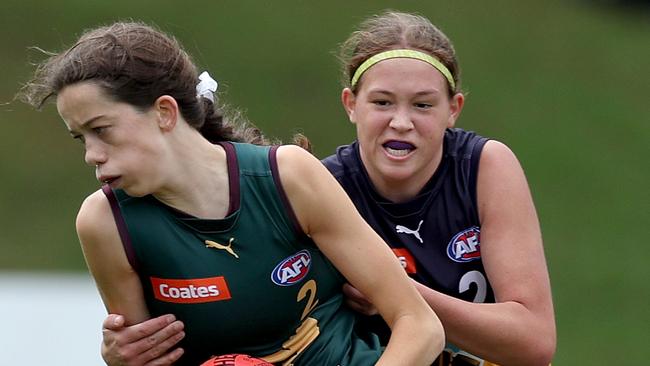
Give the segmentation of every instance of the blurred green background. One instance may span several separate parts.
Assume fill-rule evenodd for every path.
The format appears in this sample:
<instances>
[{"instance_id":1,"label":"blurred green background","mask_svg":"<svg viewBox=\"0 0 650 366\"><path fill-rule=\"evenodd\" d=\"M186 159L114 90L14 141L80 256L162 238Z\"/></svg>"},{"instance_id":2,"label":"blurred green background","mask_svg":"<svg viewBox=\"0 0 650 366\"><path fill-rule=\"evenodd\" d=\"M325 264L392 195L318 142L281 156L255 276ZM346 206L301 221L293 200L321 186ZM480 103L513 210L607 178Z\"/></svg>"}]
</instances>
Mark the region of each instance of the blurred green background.
<instances>
[{"instance_id":1,"label":"blurred green background","mask_svg":"<svg viewBox=\"0 0 650 366\"><path fill-rule=\"evenodd\" d=\"M0 271L86 271L74 231L74 216L83 198L98 187L92 169L83 165L82 146L70 139L52 104L39 113L11 99L43 55L27 48L35 46L54 51L70 44L83 29L125 18L153 23L178 37L200 66L220 81L221 100L238 108L267 134L287 141L294 132L303 132L314 141L316 154L322 158L353 138L354 132L339 103L339 68L335 55L337 47L363 18L387 8L420 13L441 27L454 42L462 67L463 87L469 97L458 125L505 142L516 152L526 170L540 216L553 289L558 329L558 347L554 365L642 365L650 356L650 303L649 236L650 200L648 195L650 128L650 8L640 0L637 7L614 1L375 1L371 2L335 1L67 1L3 0L0 6L0 104Z\"/></svg>"}]
</instances>

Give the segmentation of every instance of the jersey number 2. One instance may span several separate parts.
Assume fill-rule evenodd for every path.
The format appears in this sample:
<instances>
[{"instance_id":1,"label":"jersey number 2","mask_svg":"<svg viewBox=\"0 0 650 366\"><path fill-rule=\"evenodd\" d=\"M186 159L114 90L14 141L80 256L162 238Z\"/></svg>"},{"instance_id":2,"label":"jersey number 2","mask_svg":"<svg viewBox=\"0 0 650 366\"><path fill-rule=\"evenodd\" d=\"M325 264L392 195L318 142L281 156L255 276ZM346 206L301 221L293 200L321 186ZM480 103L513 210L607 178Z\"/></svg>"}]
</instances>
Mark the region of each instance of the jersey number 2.
<instances>
[{"instance_id":1,"label":"jersey number 2","mask_svg":"<svg viewBox=\"0 0 650 366\"><path fill-rule=\"evenodd\" d=\"M301 317L301 320L304 320L307 315L316 307L318 303L318 299L316 299L317 286L315 280L311 279L305 283L299 291L297 297L297 301L299 302L304 299L308 294L309 296Z\"/></svg>"},{"instance_id":2,"label":"jersey number 2","mask_svg":"<svg viewBox=\"0 0 650 366\"><path fill-rule=\"evenodd\" d=\"M473 301L475 303L482 303L485 301L487 290L487 282L483 274L478 271L474 270L466 273L462 276L459 282L459 293L463 293L469 290L472 283L476 284L477 289Z\"/></svg>"}]
</instances>

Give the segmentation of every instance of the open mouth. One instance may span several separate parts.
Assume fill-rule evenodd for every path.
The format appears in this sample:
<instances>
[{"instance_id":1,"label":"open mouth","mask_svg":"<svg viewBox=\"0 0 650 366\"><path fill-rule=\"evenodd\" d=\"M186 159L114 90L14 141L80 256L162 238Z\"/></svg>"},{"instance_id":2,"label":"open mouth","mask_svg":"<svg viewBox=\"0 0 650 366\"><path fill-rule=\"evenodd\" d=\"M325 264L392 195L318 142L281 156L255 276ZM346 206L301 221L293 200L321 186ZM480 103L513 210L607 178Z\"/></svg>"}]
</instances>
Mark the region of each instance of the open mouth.
<instances>
[{"instance_id":1,"label":"open mouth","mask_svg":"<svg viewBox=\"0 0 650 366\"><path fill-rule=\"evenodd\" d=\"M394 141L389 141L383 144L384 149L389 155L397 157L402 157L407 155L411 152L417 148L409 143L400 141L396 141L392 140Z\"/></svg>"},{"instance_id":2,"label":"open mouth","mask_svg":"<svg viewBox=\"0 0 650 366\"><path fill-rule=\"evenodd\" d=\"M111 185L119 179L118 175L114 177L102 177L101 176L100 181L102 184Z\"/></svg>"}]
</instances>

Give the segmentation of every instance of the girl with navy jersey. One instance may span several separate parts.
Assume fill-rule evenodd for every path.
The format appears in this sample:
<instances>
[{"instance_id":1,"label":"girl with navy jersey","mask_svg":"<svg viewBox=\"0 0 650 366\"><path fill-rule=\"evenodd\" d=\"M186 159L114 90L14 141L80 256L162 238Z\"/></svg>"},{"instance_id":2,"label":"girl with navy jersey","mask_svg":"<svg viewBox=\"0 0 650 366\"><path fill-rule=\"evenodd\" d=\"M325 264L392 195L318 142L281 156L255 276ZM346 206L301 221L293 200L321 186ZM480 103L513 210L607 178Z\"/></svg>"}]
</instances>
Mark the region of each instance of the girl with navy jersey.
<instances>
[{"instance_id":1,"label":"girl with navy jersey","mask_svg":"<svg viewBox=\"0 0 650 366\"><path fill-rule=\"evenodd\" d=\"M84 144L86 161L104 187L86 198L78 213L76 226L84 255L108 312L120 314L124 325L135 327L135 345L116 353L110 351L132 340L106 337L102 353L108 365L196 365L214 355L243 352L279 365L430 365L444 346L444 333L438 318L418 293L382 239L365 223L341 188L319 161L299 146L261 146L264 140L256 129L237 129L224 117L215 98L217 83L205 73L201 75L175 39L143 23L118 23L89 30L70 48L44 61L21 94L25 100L39 107L52 96L71 136ZM393 331L385 349L372 334L355 326L356 316L345 306L341 289L344 278L369 295ZM168 323L173 333L142 334L136 326L152 317ZM183 339L180 347L167 352L154 348L142 354L137 347L162 341L165 346ZM173 321L175 315L185 326Z\"/></svg>"},{"instance_id":2,"label":"girl with navy jersey","mask_svg":"<svg viewBox=\"0 0 650 366\"><path fill-rule=\"evenodd\" d=\"M341 98L349 119L356 127L357 141L341 148L323 161L344 188L362 215L390 246L428 303L440 317L446 332L448 345L438 364L549 365L555 351L556 335L551 293L538 219L524 173L513 152L504 144L454 127L466 99L460 90L459 67L452 44L447 37L426 18L411 14L389 12L368 19L343 45L341 51L345 84ZM371 303L354 287L346 286L350 306L368 315L376 312Z\"/></svg>"},{"instance_id":3,"label":"girl with navy jersey","mask_svg":"<svg viewBox=\"0 0 650 366\"><path fill-rule=\"evenodd\" d=\"M523 170L513 152L504 144L455 127L465 101L460 85L460 70L452 44L446 36L426 18L407 13L388 12L368 19L343 45L341 54L345 83L341 98L350 121L356 126L357 141L341 147L323 162L344 188L361 214L389 245L420 292L444 324L448 343L445 351L435 365L549 365L555 351L556 336L553 306L539 223ZM139 330L163 339L153 347L138 345L141 352L170 348L164 340L175 332L165 318L153 319ZM137 329L124 329L120 317L108 317L104 323L106 338L130 341ZM350 307L366 314L376 314L376 309L363 293L351 285L345 285ZM382 329L375 317L369 317L364 326Z\"/></svg>"}]
</instances>

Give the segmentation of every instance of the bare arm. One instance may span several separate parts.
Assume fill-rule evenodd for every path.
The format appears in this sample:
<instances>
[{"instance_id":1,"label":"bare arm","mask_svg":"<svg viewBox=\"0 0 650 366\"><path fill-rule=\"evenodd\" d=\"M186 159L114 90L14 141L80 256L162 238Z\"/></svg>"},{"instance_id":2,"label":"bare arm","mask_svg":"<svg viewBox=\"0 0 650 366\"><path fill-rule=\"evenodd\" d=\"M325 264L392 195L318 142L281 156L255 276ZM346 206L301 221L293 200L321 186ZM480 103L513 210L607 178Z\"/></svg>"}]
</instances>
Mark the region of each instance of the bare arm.
<instances>
[{"instance_id":1,"label":"bare arm","mask_svg":"<svg viewBox=\"0 0 650 366\"><path fill-rule=\"evenodd\" d=\"M76 223L77 231L88 267L95 281L103 302L109 313L122 314L117 318L110 314L104 323L102 350L102 355L108 365L163 365L170 364L178 358L183 352L178 350L166 355L161 348L170 347L169 343L176 343L182 336L178 328L182 329L182 324L174 324L169 317L151 321L143 325L137 324L149 318L139 278L128 262L108 201L103 192L97 191L87 198L81 206Z\"/></svg>"},{"instance_id":2,"label":"bare arm","mask_svg":"<svg viewBox=\"0 0 650 366\"><path fill-rule=\"evenodd\" d=\"M504 365L549 365L555 351L556 333L549 278L544 254L540 228L533 202L523 171L513 153L504 145L496 141L491 141L486 144L481 157L478 180L478 200L481 223L481 253L486 273L495 293L496 304L477 304L450 297L418 284L418 289L442 320L448 340L466 350L493 362Z\"/></svg>"},{"instance_id":3,"label":"bare arm","mask_svg":"<svg viewBox=\"0 0 650 366\"><path fill-rule=\"evenodd\" d=\"M95 282L105 306L109 312L122 314L125 318L127 325L138 323L149 318L144 299L141 286L137 275L128 262L110 208L109 202L101 191L97 191L87 198L82 205L78 214L76 222L77 231L86 262Z\"/></svg>"},{"instance_id":4,"label":"bare arm","mask_svg":"<svg viewBox=\"0 0 650 366\"><path fill-rule=\"evenodd\" d=\"M388 345L378 364L430 365L444 347L444 332L436 315L417 292L389 248L361 217L343 190L318 160L300 148L291 146L283 146L278 151L278 163L281 180L290 202L303 229L346 278L349 282L366 294L391 328L392 334Z\"/></svg>"}]
</instances>

